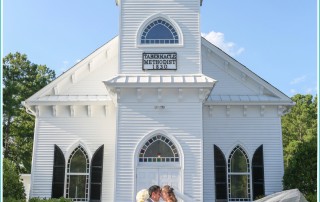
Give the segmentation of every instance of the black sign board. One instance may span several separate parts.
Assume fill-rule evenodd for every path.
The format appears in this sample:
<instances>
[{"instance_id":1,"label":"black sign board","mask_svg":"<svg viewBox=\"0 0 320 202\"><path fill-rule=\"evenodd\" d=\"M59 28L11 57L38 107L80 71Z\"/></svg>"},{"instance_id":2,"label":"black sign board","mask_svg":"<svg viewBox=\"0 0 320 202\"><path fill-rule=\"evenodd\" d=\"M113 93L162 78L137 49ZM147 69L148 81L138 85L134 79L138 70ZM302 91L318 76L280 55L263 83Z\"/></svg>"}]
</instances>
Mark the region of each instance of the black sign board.
<instances>
[{"instance_id":1,"label":"black sign board","mask_svg":"<svg viewBox=\"0 0 320 202\"><path fill-rule=\"evenodd\" d=\"M142 69L145 70L177 70L177 53L143 53L142 58Z\"/></svg>"}]
</instances>

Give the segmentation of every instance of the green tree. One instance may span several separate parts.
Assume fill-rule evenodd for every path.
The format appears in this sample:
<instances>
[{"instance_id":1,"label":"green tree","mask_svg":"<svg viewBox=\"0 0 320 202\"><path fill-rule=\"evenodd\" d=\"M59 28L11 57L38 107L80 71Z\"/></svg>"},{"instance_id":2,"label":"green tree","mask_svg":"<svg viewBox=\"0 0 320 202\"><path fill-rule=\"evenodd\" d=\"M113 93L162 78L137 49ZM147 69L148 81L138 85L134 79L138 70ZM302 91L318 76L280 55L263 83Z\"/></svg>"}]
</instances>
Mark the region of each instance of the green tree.
<instances>
[{"instance_id":1,"label":"green tree","mask_svg":"<svg viewBox=\"0 0 320 202\"><path fill-rule=\"evenodd\" d=\"M282 117L282 121L283 143L284 151L285 167L287 163L291 156L292 151L299 142L305 141L311 138L317 134L317 97L313 98L311 94L305 95L298 94L290 98L297 104L291 108L290 113L289 113Z\"/></svg>"},{"instance_id":2,"label":"green tree","mask_svg":"<svg viewBox=\"0 0 320 202\"><path fill-rule=\"evenodd\" d=\"M13 54L11 53L3 58L3 139L4 157L9 159L16 163L20 172L30 172L31 168L31 164L34 123L34 117L26 113L26 111L21 103L42 88L55 78L55 72L44 65L38 65L30 62L25 54L17 53Z\"/></svg>"},{"instance_id":3,"label":"green tree","mask_svg":"<svg viewBox=\"0 0 320 202\"><path fill-rule=\"evenodd\" d=\"M283 143L284 149L285 171L283 181L284 189L289 189L298 188L306 197L309 201L313 201L316 195L317 175L317 102L317 95L314 99L312 95L302 95L298 94L290 98L297 104L291 109L290 113L286 114L282 119Z\"/></svg>"},{"instance_id":4,"label":"green tree","mask_svg":"<svg viewBox=\"0 0 320 202\"><path fill-rule=\"evenodd\" d=\"M15 163L14 163L8 159L4 158L3 161L3 196L4 200L6 198L17 199L17 200L21 199L25 199L25 192L23 184L21 180L20 181L20 176L19 174L16 166Z\"/></svg>"}]
</instances>

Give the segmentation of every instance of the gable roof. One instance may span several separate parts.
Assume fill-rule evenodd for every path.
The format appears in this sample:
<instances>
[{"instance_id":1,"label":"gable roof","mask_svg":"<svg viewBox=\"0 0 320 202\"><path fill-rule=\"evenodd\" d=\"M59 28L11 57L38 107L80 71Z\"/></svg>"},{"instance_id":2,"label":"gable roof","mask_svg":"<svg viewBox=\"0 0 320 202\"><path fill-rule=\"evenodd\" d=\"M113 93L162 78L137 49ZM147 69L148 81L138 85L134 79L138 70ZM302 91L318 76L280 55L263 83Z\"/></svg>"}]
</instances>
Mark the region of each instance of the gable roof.
<instances>
[{"instance_id":1,"label":"gable roof","mask_svg":"<svg viewBox=\"0 0 320 202\"><path fill-rule=\"evenodd\" d=\"M24 106L45 105L76 103L100 103L105 102L111 99L105 85L106 83L111 86L127 85L129 83L133 86L139 86L160 85L168 86L172 85L177 86L183 85L212 86L217 81L218 84L225 82L214 77L217 75L171 75L163 76L151 75L147 76L137 75L117 75L118 63L118 48L119 38L115 37L69 69L49 84L33 95L24 102ZM214 90L220 86L215 85L208 98L205 104L258 104L285 105L289 106L294 104L290 98L266 81L207 40L202 37L202 48L207 50L201 54L208 54L216 57L228 64L227 70L220 66L221 72L226 71L230 78L235 80L245 88L247 87L245 83L250 83L256 88L260 88L258 91L250 90L254 93L240 94L221 94ZM94 82L94 89L89 87L83 88L88 82L91 86ZM246 82L243 81L243 77L245 77Z\"/></svg>"},{"instance_id":2,"label":"gable roof","mask_svg":"<svg viewBox=\"0 0 320 202\"><path fill-rule=\"evenodd\" d=\"M25 106L39 105L47 103L48 104L57 102L57 104L61 103L96 102L103 102L110 99L102 81L106 78L113 76L116 72L118 65L118 37L115 37L105 44L94 51L85 58L63 73L46 86L27 99L24 103ZM92 79L90 84L94 83L94 89L88 87L89 90L82 93L77 93L84 87L79 85L79 83L86 81L87 83L86 78L91 76L96 77L97 75L101 77L99 81ZM102 70L105 75L100 75Z\"/></svg>"},{"instance_id":3,"label":"gable roof","mask_svg":"<svg viewBox=\"0 0 320 202\"><path fill-rule=\"evenodd\" d=\"M289 97L265 80L256 74L248 68L239 62L219 48L202 37L202 46L207 53L202 52L202 55L207 54L216 58L224 62L221 64L216 64L225 74L238 80L238 83L250 89L250 86L255 86L256 89L251 89L252 93L244 94L236 94L240 92L235 92L235 94L228 94L230 95L216 93L215 90L212 91L206 103L228 103L232 104L239 103L258 103L275 104L290 105L294 105L294 103ZM217 80L218 83L224 81L220 81L213 75L207 75ZM205 70L203 68L203 73Z\"/></svg>"}]
</instances>

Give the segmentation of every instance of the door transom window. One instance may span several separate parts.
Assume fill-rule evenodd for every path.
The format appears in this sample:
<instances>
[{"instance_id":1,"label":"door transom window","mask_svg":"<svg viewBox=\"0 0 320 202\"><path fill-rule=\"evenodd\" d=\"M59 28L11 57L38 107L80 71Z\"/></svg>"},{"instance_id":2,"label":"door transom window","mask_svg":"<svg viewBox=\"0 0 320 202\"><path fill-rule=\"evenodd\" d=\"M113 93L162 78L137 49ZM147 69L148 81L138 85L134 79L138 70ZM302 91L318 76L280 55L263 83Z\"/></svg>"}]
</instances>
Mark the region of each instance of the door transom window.
<instances>
[{"instance_id":1,"label":"door transom window","mask_svg":"<svg viewBox=\"0 0 320 202\"><path fill-rule=\"evenodd\" d=\"M172 141L166 137L160 134L157 134L148 140L142 147L139 154L139 162L179 162L179 155L178 150Z\"/></svg>"}]
</instances>

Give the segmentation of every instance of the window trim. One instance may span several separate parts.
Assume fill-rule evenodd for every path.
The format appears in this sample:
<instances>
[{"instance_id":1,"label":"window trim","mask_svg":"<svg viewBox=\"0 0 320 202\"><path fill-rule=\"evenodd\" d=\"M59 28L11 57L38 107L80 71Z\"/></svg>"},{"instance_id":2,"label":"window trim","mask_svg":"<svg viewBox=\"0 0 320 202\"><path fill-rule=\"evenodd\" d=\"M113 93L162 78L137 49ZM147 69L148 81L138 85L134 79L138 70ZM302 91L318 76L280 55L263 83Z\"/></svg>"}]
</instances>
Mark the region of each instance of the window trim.
<instances>
[{"instance_id":1,"label":"window trim","mask_svg":"<svg viewBox=\"0 0 320 202\"><path fill-rule=\"evenodd\" d=\"M65 187L65 197L73 200L74 201L86 201L86 202L90 200L90 176L91 172L90 165L91 164L89 155L85 148L80 144L72 150L68 157L66 168ZM85 198L72 198L67 195L70 195L70 176L86 176L86 180L85 189L86 189L85 194ZM86 159L86 172L84 173L80 173L70 172L71 160L75 153L80 149Z\"/></svg>"},{"instance_id":2,"label":"window trim","mask_svg":"<svg viewBox=\"0 0 320 202\"><path fill-rule=\"evenodd\" d=\"M159 133L152 136L145 141L144 140L144 144L140 147L139 153L138 160L139 163L178 163L181 161L180 158L179 150L173 141L165 135ZM158 141L160 141L166 144L166 145L171 151L173 155L173 157L145 157L145 154L146 152L149 148L151 146ZM174 161L169 160L168 162L167 159L174 159ZM152 161L149 161L149 159L152 159ZM176 152L172 151L175 150L176 150ZM172 144L170 147L170 143ZM159 135L160 137L160 138L158 137ZM143 154L142 155L142 156L139 155ZM165 159L164 160L164 161L161 160Z\"/></svg>"},{"instance_id":3,"label":"window trim","mask_svg":"<svg viewBox=\"0 0 320 202\"><path fill-rule=\"evenodd\" d=\"M228 201L251 201L252 192L251 183L252 185L251 178L251 166L250 159L247 152L244 149L241 145L236 145L229 154L227 164L227 185L228 189L227 191L228 197ZM247 198L232 198L231 195L231 176L247 176ZM245 157L246 158L247 166L247 172L231 172L231 160L233 156L237 150L240 150Z\"/></svg>"},{"instance_id":4,"label":"window trim","mask_svg":"<svg viewBox=\"0 0 320 202\"><path fill-rule=\"evenodd\" d=\"M136 47L159 47L183 47L184 43L183 35L181 30L177 23L168 16L161 13L160 13L153 15L148 18L145 20L143 22L139 27L136 34ZM175 30L178 35L179 43L173 44L142 44L141 41L141 36L147 26L157 19L161 19L169 23Z\"/></svg>"}]
</instances>

